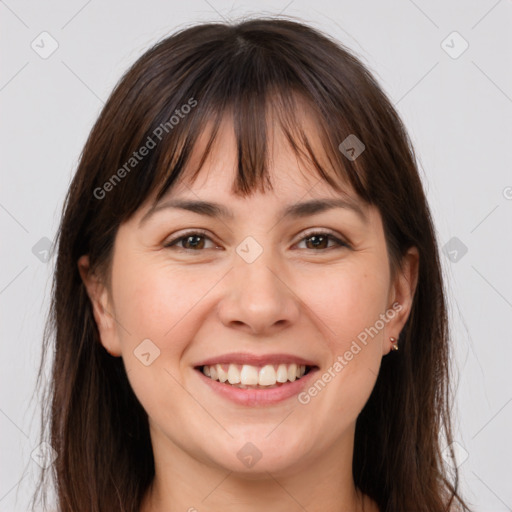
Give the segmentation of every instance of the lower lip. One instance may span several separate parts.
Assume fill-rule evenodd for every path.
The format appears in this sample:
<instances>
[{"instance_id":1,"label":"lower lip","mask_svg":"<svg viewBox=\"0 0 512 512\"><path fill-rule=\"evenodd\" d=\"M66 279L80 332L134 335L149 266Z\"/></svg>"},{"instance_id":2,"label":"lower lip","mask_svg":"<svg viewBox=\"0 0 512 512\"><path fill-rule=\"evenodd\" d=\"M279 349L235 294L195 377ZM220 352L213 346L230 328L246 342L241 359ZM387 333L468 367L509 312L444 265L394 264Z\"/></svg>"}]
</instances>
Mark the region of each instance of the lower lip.
<instances>
[{"instance_id":1,"label":"lower lip","mask_svg":"<svg viewBox=\"0 0 512 512\"><path fill-rule=\"evenodd\" d=\"M292 382L289 381L278 387L270 389L244 389L235 387L212 379L204 375L201 370L193 370L198 373L201 379L214 391L225 398L238 404L248 406L261 406L275 404L297 395L306 387L311 379L319 369L317 368L311 370L301 378Z\"/></svg>"}]
</instances>

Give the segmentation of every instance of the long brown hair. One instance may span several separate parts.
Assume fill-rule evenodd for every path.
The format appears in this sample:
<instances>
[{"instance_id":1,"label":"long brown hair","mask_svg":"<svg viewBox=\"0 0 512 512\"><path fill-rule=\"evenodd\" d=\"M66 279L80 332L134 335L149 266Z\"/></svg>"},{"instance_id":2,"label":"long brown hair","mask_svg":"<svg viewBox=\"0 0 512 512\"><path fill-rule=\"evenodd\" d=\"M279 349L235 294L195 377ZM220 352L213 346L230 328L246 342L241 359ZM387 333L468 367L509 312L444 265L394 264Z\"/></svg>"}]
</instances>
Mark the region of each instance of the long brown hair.
<instances>
[{"instance_id":1,"label":"long brown hair","mask_svg":"<svg viewBox=\"0 0 512 512\"><path fill-rule=\"evenodd\" d=\"M375 500L382 512L469 510L458 493L458 469L450 470L443 458L453 457L450 411L452 398L449 383L449 334L443 281L436 238L411 142L393 105L364 65L340 43L300 22L281 17L243 20L235 24L203 23L180 31L153 46L127 71L110 96L88 138L65 201L57 239L58 246L50 312L45 332L39 382L43 381L45 359L52 357L52 372L42 399L42 438L52 445L58 457L42 475L34 502L51 475L61 512L123 511L136 512L155 472L147 415L129 385L121 358L111 357L101 345L90 302L76 266L80 255L89 254L91 267L108 283L113 245L118 226L125 221L155 192L157 201L180 177L202 128L212 119L216 127L222 115L232 115L238 147L238 171L233 191L244 198L258 187L268 186L267 140L269 104L296 154L312 163L320 178L337 188L333 173L348 182L362 199L381 212L393 275L400 269L401 258L409 247L416 246L420 254L419 276L411 312L399 339L400 350L385 356L373 391L357 420L352 473L356 486ZM299 99L305 103L315 120L330 169L323 167L296 115ZM352 134L365 144L365 150L354 160L342 152L339 145ZM211 147L209 143L197 170L201 167Z\"/></svg>"}]
</instances>

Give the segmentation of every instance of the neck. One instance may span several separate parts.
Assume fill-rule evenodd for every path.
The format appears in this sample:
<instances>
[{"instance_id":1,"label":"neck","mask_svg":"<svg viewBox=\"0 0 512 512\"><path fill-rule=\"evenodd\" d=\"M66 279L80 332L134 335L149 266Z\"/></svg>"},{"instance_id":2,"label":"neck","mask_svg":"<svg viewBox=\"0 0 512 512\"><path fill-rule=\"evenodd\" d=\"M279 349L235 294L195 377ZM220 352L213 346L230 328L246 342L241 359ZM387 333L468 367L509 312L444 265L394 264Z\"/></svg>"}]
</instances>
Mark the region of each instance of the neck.
<instances>
[{"instance_id":1,"label":"neck","mask_svg":"<svg viewBox=\"0 0 512 512\"><path fill-rule=\"evenodd\" d=\"M353 429L334 447L330 447L320 456L313 458L304 457L299 465L282 472L263 471L249 475L237 473L204 461L200 461L174 444L159 429L151 429L152 443L163 449L155 450L155 477L143 500L140 512L212 512L220 510L227 512L259 512L263 510L270 512L302 512L306 511L339 512L379 512L374 504L356 488L352 477Z\"/></svg>"}]
</instances>

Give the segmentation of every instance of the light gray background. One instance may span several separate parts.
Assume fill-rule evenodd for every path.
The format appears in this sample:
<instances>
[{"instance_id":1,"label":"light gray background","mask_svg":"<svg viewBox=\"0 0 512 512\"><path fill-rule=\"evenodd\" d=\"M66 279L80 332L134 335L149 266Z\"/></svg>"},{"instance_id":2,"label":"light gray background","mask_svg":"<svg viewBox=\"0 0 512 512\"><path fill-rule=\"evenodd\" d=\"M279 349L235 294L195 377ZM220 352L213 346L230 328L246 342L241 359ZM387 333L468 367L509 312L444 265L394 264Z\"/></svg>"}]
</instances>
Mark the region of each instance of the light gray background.
<instances>
[{"instance_id":1,"label":"light gray background","mask_svg":"<svg viewBox=\"0 0 512 512\"><path fill-rule=\"evenodd\" d=\"M512 0L433 2L405 0L390 2L325 1L229 2L221 0L147 1L56 0L47 2L0 0L0 126L1 161L0 224L2 236L0 278L1 329L0 452L0 511L25 511L38 467L31 454L38 444L37 400L31 400L39 357L43 324L48 309L52 260L44 263L45 237L51 240L55 236L63 200L88 132L113 86L132 62L159 39L188 24L250 15L283 13L303 19L348 45L374 73L398 109L414 142L441 246L448 247L442 258L449 288L456 363L453 388L456 393L455 430L463 494L477 511L512 511L512 444L512 393L511 376L512 276L510 269L512 246L512 183L511 160L512 132ZM40 33L46 31L58 42L58 49L44 60L30 45L49 50L51 41ZM470 46L459 56L465 40Z\"/></svg>"}]
</instances>

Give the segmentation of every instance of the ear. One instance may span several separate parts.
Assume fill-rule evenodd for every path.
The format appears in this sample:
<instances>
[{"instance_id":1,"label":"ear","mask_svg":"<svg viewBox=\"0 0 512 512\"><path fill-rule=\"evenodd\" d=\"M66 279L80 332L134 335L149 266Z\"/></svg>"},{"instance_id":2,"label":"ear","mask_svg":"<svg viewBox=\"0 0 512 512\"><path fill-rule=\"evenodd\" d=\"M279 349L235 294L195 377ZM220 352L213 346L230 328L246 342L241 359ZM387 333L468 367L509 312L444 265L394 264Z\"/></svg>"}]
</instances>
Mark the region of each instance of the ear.
<instances>
[{"instance_id":1,"label":"ear","mask_svg":"<svg viewBox=\"0 0 512 512\"><path fill-rule=\"evenodd\" d=\"M388 310L395 311L394 317L390 319L386 326L386 338L383 344L383 355L389 353L392 344L389 340L389 337L393 337L398 340L400 334L410 314L418 279L419 269L419 250L415 247L411 247L403 257L402 262L402 268L398 270L393 283L391 283L388 306Z\"/></svg>"},{"instance_id":2,"label":"ear","mask_svg":"<svg viewBox=\"0 0 512 512\"><path fill-rule=\"evenodd\" d=\"M118 336L117 327L108 290L99 277L90 270L89 255L82 255L78 261L78 269L83 282L92 305L94 318L96 322L100 336L100 341L107 351L113 356L117 357L121 355L120 344Z\"/></svg>"}]
</instances>

